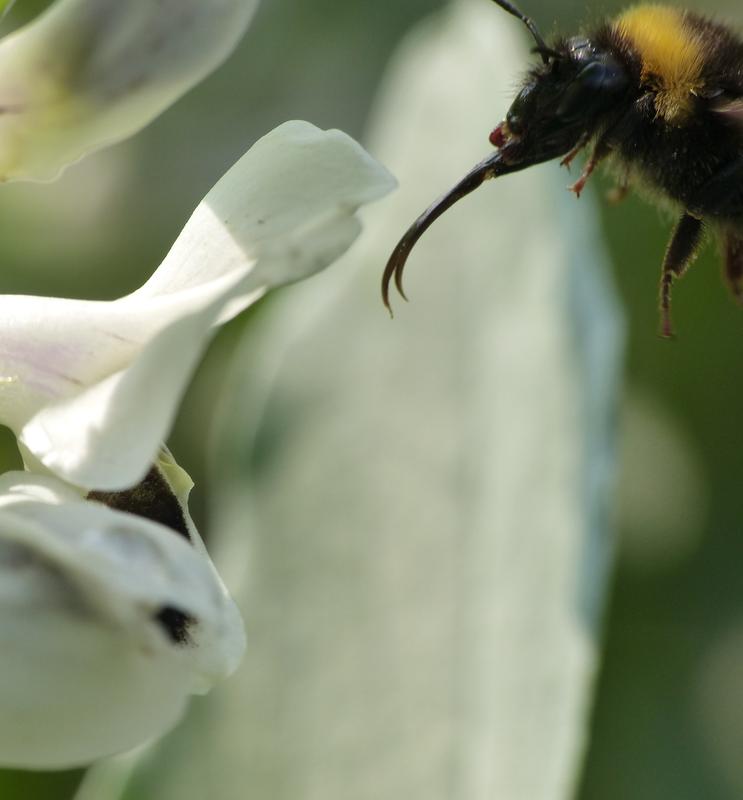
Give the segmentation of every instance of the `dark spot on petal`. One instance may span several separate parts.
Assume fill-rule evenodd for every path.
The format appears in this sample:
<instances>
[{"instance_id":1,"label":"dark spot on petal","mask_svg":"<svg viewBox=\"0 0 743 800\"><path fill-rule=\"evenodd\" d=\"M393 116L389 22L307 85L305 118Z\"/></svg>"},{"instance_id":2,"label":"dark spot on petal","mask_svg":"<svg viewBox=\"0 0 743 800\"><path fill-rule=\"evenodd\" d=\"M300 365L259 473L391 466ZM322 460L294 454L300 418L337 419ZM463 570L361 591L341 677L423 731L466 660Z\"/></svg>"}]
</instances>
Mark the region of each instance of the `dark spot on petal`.
<instances>
[{"instance_id":1,"label":"dark spot on petal","mask_svg":"<svg viewBox=\"0 0 743 800\"><path fill-rule=\"evenodd\" d=\"M161 627L171 641L176 644L183 645L191 644L190 628L196 621L194 617L172 606L164 606L152 617Z\"/></svg>"}]
</instances>

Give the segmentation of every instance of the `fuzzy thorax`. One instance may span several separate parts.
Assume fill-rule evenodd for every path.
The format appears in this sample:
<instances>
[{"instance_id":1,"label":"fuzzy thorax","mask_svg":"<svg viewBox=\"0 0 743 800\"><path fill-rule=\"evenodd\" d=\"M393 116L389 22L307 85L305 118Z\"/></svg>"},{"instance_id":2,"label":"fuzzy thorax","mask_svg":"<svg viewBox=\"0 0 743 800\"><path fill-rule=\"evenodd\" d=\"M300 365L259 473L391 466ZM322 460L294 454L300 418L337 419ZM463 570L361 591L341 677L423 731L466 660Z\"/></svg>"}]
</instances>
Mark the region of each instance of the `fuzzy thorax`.
<instances>
[{"instance_id":1,"label":"fuzzy thorax","mask_svg":"<svg viewBox=\"0 0 743 800\"><path fill-rule=\"evenodd\" d=\"M702 88L701 72L703 63L703 48L697 34L686 22L682 11L670 7L651 5L642 5L629 9L614 22L615 29L639 56L642 70L641 81L655 92L655 105L657 114L671 124L680 124L692 110L693 95Z\"/></svg>"}]
</instances>

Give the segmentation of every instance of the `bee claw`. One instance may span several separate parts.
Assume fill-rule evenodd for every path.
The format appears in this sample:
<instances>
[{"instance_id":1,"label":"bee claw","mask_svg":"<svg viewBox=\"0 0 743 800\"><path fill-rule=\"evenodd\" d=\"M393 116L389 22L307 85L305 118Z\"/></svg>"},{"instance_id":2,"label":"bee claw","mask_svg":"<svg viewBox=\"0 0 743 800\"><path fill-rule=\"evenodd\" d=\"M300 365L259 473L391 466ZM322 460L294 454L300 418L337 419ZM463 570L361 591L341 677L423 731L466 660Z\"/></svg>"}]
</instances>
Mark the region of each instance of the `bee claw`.
<instances>
[{"instance_id":1,"label":"bee claw","mask_svg":"<svg viewBox=\"0 0 743 800\"><path fill-rule=\"evenodd\" d=\"M580 179L573 184L568 186L567 189L575 194L577 199L579 199L582 191L583 191L588 176L584 174Z\"/></svg>"},{"instance_id":2,"label":"bee claw","mask_svg":"<svg viewBox=\"0 0 743 800\"><path fill-rule=\"evenodd\" d=\"M664 309L661 320L661 327L659 333L660 338L667 340L673 340L677 337L670 318L670 314Z\"/></svg>"}]
</instances>

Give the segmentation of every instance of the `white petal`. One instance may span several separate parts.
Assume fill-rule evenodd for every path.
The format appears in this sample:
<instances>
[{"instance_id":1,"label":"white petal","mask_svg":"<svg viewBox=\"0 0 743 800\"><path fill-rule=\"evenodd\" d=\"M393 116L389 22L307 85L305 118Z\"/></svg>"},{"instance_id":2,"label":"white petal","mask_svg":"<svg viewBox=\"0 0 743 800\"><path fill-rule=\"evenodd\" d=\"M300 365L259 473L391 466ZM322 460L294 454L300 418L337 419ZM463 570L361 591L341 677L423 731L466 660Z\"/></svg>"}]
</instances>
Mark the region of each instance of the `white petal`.
<instances>
[{"instance_id":1,"label":"white petal","mask_svg":"<svg viewBox=\"0 0 743 800\"><path fill-rule=\"evenodd\" d=\"M183 391L211 336L215 319L230 297L221 295L203 310L190 311L186 303L180 310L182 315L142 345L140 351L125 368L62 400L41 408L21 429L19 440L47 469L79 485L102 489L114 489L135 483L149 467L170 427Z\"/></svg>"},{"instance_id":2,"label":"white petal","mask_svg":"<svg viewBox=\"0 0 743 800\"><path fill-rule=\"evenodd\" d=\"M161 295L200 285L244 265L246 259L254 262L252 285L257 288L274 286L299 280L317 272L347 249L361 228L354 215L359 207L383 197L397 185L394 178L353 139L338 130L323 131L306 122L292 121L283 124L258 141L216 185L195 212L164 261L152 277L134 296Z\"/></svg>"},{"instance_id":3,"label":"white petal","mask_svg":"<svg viewBox=\"0 0 743 800\"><path fill-rule=\"evenodd\" d=\"M210 794L209 776L219 775L219 800L238 800L250 794L297 799L422 798L437 800L565 800L574 793L598 656L597 625L603 602L611 540L607 510L613 462L614 408L621 326L589 193L576 203L555 163L487 184L437 222L412 254L406 275L410 304L398 303L392 323L378 300L381 268L400 234L426 206L488 152L487 135L506 109L514 72L529 56L515 45L520 32L511 18L481 0L466 0L416 33L394 69L377 110L375 147L401 178L401 191L366 217L366 231L350 257L358 266L298 287L274 302L256 322L238 359L220 449L217 508L226 515L214 529L231 533L223 553L251 630L251 655L237 677L209 699L214 734L189 750L187 730L159 765L154 795L135 785L137 800L195 800Z\"/></svg>"},{"instance_id":4,"label":"white petal","mask_svg":"<svg viewBox=\"0 0 743 800\"><path fill-rule=\"evenodd\" d=\"M35 21L0 42L0 145L0 179L53 179L61 169L87 153L136 133L223 61L244 33L258 0L139 0L130 3L119 0L59 0Z\"/></svg>"},{"instance_id":5,"label":"white petal","mask_svg":"<svg viewBox=\"0 0 743 800\"><path fill-rule=\"evenodd\" d=\"M113 303L29 297L0 296L0 420L19 434L21 443L48 468L74 483L92 488L118 488L135 483L149 467L169 429L182 392L216 325L234 316L270 288L306 277L328 265L354 241L360 228L355 215L359 206L386 194L394 184L392 177L350 138L338 131L323 132L305 122L290 122L264 137L223 177L196 210L161 266L142 289Z\"/></svg>"},{"instance_id":6,"label":"white petal","mask_svg":"<svg viewBox=\"0 0 743 800\"><path fill-rule=\"evenodd\" d=\"M131 747L170 728L178 720L190 693L204 691L235 668L245 646L240 616L201 549L194 548L186 538L156 523L75 497L75 490L54 479L11 472L0 478L0 662L0 765L30 768L66 767L87 762ZM194 618L181 642L156 617L169 608Z\"/></svg>"}]
</instances>

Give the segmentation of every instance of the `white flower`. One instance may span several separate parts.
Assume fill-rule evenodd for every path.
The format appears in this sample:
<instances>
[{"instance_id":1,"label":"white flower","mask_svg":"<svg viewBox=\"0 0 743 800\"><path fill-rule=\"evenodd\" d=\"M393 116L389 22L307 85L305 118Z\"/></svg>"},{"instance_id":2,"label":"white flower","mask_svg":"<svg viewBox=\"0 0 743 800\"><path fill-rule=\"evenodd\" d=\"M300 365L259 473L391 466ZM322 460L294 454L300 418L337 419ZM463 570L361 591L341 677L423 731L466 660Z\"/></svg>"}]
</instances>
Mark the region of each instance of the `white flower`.
<instances>
[{"instance_id":1,"label":"white flower","mask_svg":"<svg viewBox=\"0 0 743 800\"><path fill-rule=\"evenodd\" d=\"M30 467L42 465L71 483L89 488L116 489L136 483L147 471L168 431L182 391L215 329L273 287L306 277L328 265L353 242L361 226L355 216L358 207L387 193L394 184L393 178L356 143L340 131L323 132L306 122L285 123L259 141L217 184L198 207L159 268L141 289L116 301L100 302L26 296L0 296L0 422L15 430Z\"/></svg>"},{"instance_id":2,"label":"white flower","mask_svg":"<svg viewBox=\"0 0 743 800\"><path fill-rule=\"evenodd\" d=\"M54 179L61 169L91 151L134 134L220 64L239 41L252 16L258 0L60 0L25 27L0 41L0 180L19 179Z\"/></svg>"},{"instance_id":3,"label":"white flower","mask_svg":"<svg viewBox=\"0 0 743 800\"><path fill-rule=\"evenodd\" d=\"M27 768L60 768L82 764L130 748L169 729L179 718L191 693L203 693L236 668L246 644L239 613L225 591L182 504L185 525L179 532L145 518L84 499L80 491L52 477L8 472L0 478L0 709L0 765ZM174 476L180 503L185 501L179 468L166 458L157 474L159 494L168 494L166 480Z\"/></svg>"}]
</instances>

